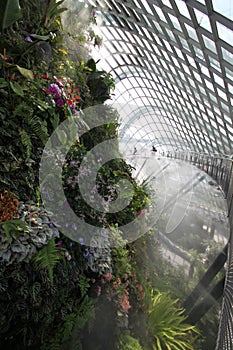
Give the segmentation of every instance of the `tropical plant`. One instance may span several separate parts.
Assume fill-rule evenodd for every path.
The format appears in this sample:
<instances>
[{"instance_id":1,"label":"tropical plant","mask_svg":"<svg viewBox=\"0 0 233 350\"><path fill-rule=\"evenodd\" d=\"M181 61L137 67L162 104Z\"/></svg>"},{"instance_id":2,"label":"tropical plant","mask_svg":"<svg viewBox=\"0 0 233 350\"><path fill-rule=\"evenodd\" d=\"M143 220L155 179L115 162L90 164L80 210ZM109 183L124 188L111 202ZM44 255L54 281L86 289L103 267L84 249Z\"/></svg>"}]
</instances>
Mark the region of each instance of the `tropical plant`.
<instances>
[{"instance_id":1,"label":"tropical plant","mask_svg":"<svg viewBox=\"0 0 233 350\"><path fill-rule=\"evenodd\" d=\"M48 272L51 283L53 285L54 280L53 276L53 272L54 268L57 263L61 258L60 251L57 246L54 238L52 238L45 247L44 247L34 256L33 260L35 263L37 269L41 269L42 268L47 270Z\"/></svg>"},{"instance_id":2,"label":"tropical plant","mask_svg":"<svg viewBox=\"0 0 233 350\"><path fill-rule=\"evenodd\" d=\"M82 350L81 340L82 336L81 331L86 327L91 330L95 316L95 310L93 301L86 295L73 309L72 313L69 313L65 318L63 323L61 323L57 329L50 338L47 339L41 346L40 350L64 350L71 349Z\"/></svg>"},{"instance_id":3,"label":"tropical plant","mask_svg":"<svg viewBox=\"0 0 233 350\"><path fill-rule=\"evenodd\" d=\"M140 344L138 340L136 339L129 335L131 334L124 333L119 336L116 346L116 350L141 350L143 349Z\"/></svg>"},{"instance_id":4,"label":"tropical plant","mask_svg":"<svg viewBox=\"0 0 233 350\"><path fill-rule=\"evenodd\" d=\"M20 19L22 15L21 10L19 4L19 0L0 0L0 6L1 10L0 15L0 33L2 34L4 29L7 28L14 23L19 19Z\"/></svg>"},{"instance_id":5,"label":"tropical plant","mask_svg":"<svg viewBox=\"0 0 233 350\"><path fill-rule=\"evenodd\" d=\"M147 295L146 301L148 309L147 312L147 323L148 339L146 340L147 344L147 349L160 350L194 350L194 335L198 334L197 329L193 326L185 323L185 317L183 314L184 310L177 305L178 300L172 300L168 294L159 292L155 293L152 290L151 295Z\"/></svg>"}]
</instances>

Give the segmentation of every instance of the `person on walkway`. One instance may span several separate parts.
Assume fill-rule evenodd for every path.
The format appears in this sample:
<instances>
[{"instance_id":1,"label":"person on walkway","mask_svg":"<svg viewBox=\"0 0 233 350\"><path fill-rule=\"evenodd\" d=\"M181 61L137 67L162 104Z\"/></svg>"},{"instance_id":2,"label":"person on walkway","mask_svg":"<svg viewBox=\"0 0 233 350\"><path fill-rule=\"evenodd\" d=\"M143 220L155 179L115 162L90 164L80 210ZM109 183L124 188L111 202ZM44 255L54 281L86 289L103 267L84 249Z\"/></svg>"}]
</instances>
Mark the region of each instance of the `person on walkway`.
<instances>
[{"instance_id":1,"label":"person on walkway","mask_svg":"<svg viewBox=\"0 0 233 350\"><path fill-rule=\"evenodd\" d=\"M156 154L157 150L153 144L152 146L152 153L155 154Z\"/></svg>"},{"instance_id":2,"label":"person on walkway","mask_svg":"<svg viewBox=\"0 0 233 350\"><path fill-rule=\"evenodd\" d=\"M135 155L137 152L137 150L135 146L134 149L133 154Z\"/></svg>"}]
</instances>

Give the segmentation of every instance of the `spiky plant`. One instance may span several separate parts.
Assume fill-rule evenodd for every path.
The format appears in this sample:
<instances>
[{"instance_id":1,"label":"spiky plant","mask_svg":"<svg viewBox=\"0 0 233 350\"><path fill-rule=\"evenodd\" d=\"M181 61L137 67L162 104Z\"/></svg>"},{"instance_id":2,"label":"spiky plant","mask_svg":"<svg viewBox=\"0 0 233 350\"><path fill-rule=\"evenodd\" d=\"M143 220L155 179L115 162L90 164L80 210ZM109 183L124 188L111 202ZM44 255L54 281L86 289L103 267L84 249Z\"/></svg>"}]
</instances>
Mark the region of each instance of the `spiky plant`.
<instances>
[{"instance_id":1,"label":"spiky plant","mask_svg":"<svg viewBox=\"0 0 233 350\"><path fill-rule=\"evenodd\" d=\"M147 324L148 336L148 349L159 350L193 350L194 335L198 333L196 327L185 323L185 317L183 314L184 309L179 308L177 304L178 300L172 300L168 294L159 292L151 297L151 305L149 306Z\"/></svg>"}]
</instances>

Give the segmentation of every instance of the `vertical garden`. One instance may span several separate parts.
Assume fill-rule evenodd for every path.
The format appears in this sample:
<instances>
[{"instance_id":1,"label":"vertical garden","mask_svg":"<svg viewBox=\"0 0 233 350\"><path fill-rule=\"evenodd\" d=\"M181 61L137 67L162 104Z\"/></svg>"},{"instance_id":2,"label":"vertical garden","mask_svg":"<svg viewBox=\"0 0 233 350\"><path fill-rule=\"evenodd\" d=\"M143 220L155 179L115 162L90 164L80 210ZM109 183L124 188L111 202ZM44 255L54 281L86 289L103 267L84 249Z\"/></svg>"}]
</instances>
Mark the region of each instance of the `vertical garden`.
<instances>
[{"instance_id":1,"label":"vertical garden","mask_svg":"<svg viewBox=\"0 0 233 350\"><path fill-rule=\"evenodd\" d=\"M178 272L163 259L152 229L142 236L139 231L137 240L126 241L119 228L147 212L151 204L150 189L145 183L138 184L132 175L133 168L121 158L113 158L100 167L93 192L101 196L103 208L107 206L117 198L117 185L122 178L130 182L133 195L125 210L108 214L104 211L94 209L85 201L79 188L78 179L88 180L90 174L83 168L80 174L80 164L94 147L109 139L117 139L119 122L119 117L116 111L104 102L111 98L114 87L114 80L109 72L98 69L98 62L93 61L89 50L92 45L101 45L102 38L95 34L96 13L90 7L85 13L85 23L81 22L83 5L75 6L75 1L69 3L69 9L64 1L46 0L0 0L1 11L0 20L0 193L0 347L6 349L71 350L80 349L145 349L170 350L201 349L201 336L194 326L186 324L181 302L190 291L182 271ZM86 232L69 222L65 223L68 230L72 230L72 235L65 235L42 202L42 192L49 190L40 185L39 173L41 159L46 144L53 133L65 121L72 122L73 118L77 118L79 127L73 143L67 153L62 172L62 182L67 202L77 216L90 225L103 228L106 233L97 244L87 245L85 239ZM101 104L104 123L91 129L84 110ZM65 130L58 141L62 144L66 142ZM73 11L76 15L74 23L68 15ZM59 154L53 154L59 163ZM93 163L101 161L92 158Z\"/></svg>"}]
</instances>

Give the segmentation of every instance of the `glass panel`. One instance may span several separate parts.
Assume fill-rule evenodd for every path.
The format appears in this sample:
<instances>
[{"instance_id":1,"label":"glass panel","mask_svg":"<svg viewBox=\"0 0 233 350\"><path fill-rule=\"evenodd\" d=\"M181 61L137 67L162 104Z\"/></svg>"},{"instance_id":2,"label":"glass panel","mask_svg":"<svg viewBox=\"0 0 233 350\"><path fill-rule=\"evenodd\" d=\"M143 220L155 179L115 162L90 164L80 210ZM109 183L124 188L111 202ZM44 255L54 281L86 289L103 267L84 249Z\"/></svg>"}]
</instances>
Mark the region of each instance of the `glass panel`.
<instances>
[{"instance_id":1,"label":"glass panel","mask_svg":"<svg viewBox=\"0 0 233 350\"><path fill-rule=\"evenodd\" d=\"M233 13L232 0L212 0L213 5L213 9L217 12L221 13L221 14L230 19L233 20Z\"/></svg>"},{"instance_id":2,"label":"glass panel","mask_svg":"<svg viewBox=\"0 0 233 350\"><path fill-rule=\"evenodd\" d=\"M201 82L201 77L200 76L197 72L193 72L194 75L196 79L200 82Z\"/></svg>"},{"instance_id":3,"label":"glass panel","mask_svg":"<svg viewBox=\"0 0 233 350\"><path fill-rule=\"evenodd\" d=\"M203 13L200 11L196 9L194 9L194 10L198 24L202 27L211 32L212 32L211 25L210 27L210 22L208 16Z\"/></svg>"},{"instance_id":4,"label":"glass panel","mask_svg":"<svg viewBox=\"0 0 233 350\"><path fill-rule=\"evenodd\" d=\"M232 80L233 78L233 71L225 67L226 75L228 78Z\"/></svg>"},{"instance_id":5,"label":"glass panel","mask_svg":"<svg viewBox=\"0 0 233 350\"><path fill-rule=\"evenodd\" d=\"M233 86L229 84L227 84L228 89L231 94L233 94Z\"/></svg>"},{"instance_id":6,"label":"glass panel","mask_svg":"<svg viewBox=\"0 0 233 350\"><path fill-rule=\"evenodd\" d=\"M216 83L223 87L224 86L224 82L222 78L221 78L217 75L214 73L213 72L214 79Z\"/></svg>"},{"instance_id":7,"label":"glass panel","mask_svg":"<svg viewBox=\"0 0 233 350\"><path fill-rule=\"evenodd\" d=\"M161 9L157 6L153 4L154 9L157 14L162 21L167 22L167 21Z\"/></svg>"},{"instance_id":8,"label":"glass panel","mask_svg":"<svg viewBox=\"0 0 233 350\"><path fill-rule=\"evenodd\" d=\"M193 59L194 58L188 55L186 57L188 60L190 64L191 65L195 68L197 68L195 60Z\"/></svg>"},{"instance_id":9,"label":"glass panel","mask_svg":"<svg viewBox=\"0 0 233 350\"><path fill-rule=\"evenodd\" d=\"M214 91L214 87L212 83L206 80L205 79L205 83L208 88L213 91Z\"/></svg>"},{"instance_id":10,"label":"glass panel","mask_svg":"<svg viewBox=\"0 0 233 350\"><path fill-rule=\"evenodd\" d=\"M167 33L171 40L174 40L172 41L176 42L175 36L173 35L172 31L167 28L166 29Z\"/></svg>"},{"instance_id":11,"label":"glass panel","mask_svg":"<svg viewBox=\"0 0 233 350\"><path fill-rule=\"evenodd\" d=\"M187 41L181 37L179 38L183 47L184 48L188 51L190 51Z\"/></svg>"},{"instance_id":12,"label":"glass panel","mask_svg":"<svg viewBox=\"0 0 233 350\"><path fill-rule=\"evenodd\" d=\"M202 35L202 37L204 41L206 48L210 50L215 53L217 52L216 50L215 43L204 35Z\"/></svg>"},{"instance_id":13,"label":"glass panel","mask_svg":"<svg viewBox=\"0 0 233 350\"><path fill-rule=\"evenodd\" d=\"M157 29L159 33L163 34L163 31L161 27L158 22L157 22L153 20L153 23L156 28Z\"/></svg>"},{"instance_id":14,"label":"glass panel","mask_svg":"<svg viewBox=\"0 0 233 350\"><path fill-rule=\"evenodd\" d=\"M227 43L231 43L232 45L233 38L233 34L232 30L231 30L225 26L218 22L216 22L218 33L218 34L220 38L221 39L227 42Z\"/></svg>"},{"instance_id":15,"label":"glass panel","mask_svg":"<svg viewBox=\"0 0 233 350\"><path fill-rule=\"evenodd\" d=\"M227 101L227 96L222 90L218 89L217 88L218 94L223 100Z\"/></svg>"},{"instance_id":16,"label":"glass panel","mask_svg":"<svg viewBox=\"0 0 233 350\"><path fill-rule=\"evenodd\" d=\"M221 71L220 63L216 60L213 58L209 56L210 65L214 68L218 70L219 71Z\"/></svg>"},{"instance_id":17,"label":"glass panel","mask_svg":"<svg viewBox=\"0 0 233 350\"><path fill-rule=\"evenodd\" d=\"M206 92L204 88L202 87L204 86L199 86L199 90L201 91L202 95L206 96Z\"/></svg>"},{"instance_id":18,"label":"glass panel","mask_svg":"<svg viewBox=\"0 0 233 350\"><path fill-rule=\"evenodd\" d=\"M153 13L149 5L146 0L140 0L143 5L145 8L147 12L148 13L152 15L153 15Z\"/></svg>"},{"instance_id":19,"label":"glass panel","mask_svg":"<svg viewBox=\"0 0 233 350\"><path fill-rule=\"evenodd\" d=\"M217 103L217 101L216 97L212 94L210 93L209 95L210 99L216 103Z\"/></svg>"},{"instance_id":20,"label":"glass panel","mask_svg":"<svg viewBox=\"0 0 233 350\"><path fill-rule=\"evenodd\" d=\"M163 4L171 8L172 8L172 7L169 0L162 0Z\"/></svg>"},{"instance_id":21,"label":"glass panel","mask_svg":"<svg viewBox=\"0 0 233 350\"><path fill-rule=\"evenodd\" d=\"M204 66L200 64L199 65L201 69L201 71L202 73L210 78L209 69L208 71L207 67Z\"/></svg>"},{"instance_id":22,"label":"glass panel","mask_svg":"<svg viewBox=\"0 0 233 350\"><path fill-rule=\"evenodd\" d=\"M183 59L183 55L180 49L176 47L174 47L175 50L178 56Z\"/></svg>"},{"instance_id":23,"label":"glass panel","mask_svg":"<svg viewBox=\"0 0 233 350\"><path fill-rule=\"evenodd\" d=\"M221 105L224 110L229 113L229 109L228 105L224 104L226 103L221 102Z\"/></svg>"},{"instance_id":24,"label":"glass panel","mask_svg":"<svg viewBox=\"0 0 233 350\"><path fill-rule=\"evenodd\" d=\"M181 27L180 26L179 22L177 18L170 14L169 15L169 16L171 20L174 27L180 31L182 31Z\"/></svg>"},{"instance_id":25,"label":"glass panel","mask_svg":"<svg viewBox=\"0 0 233 350\"><path fill-rule=\"evenodd\" d=\"M164 57L166 61L170 62L171 61L169 56L168 55L165 51L162 51Z\"/></svg>"},{"instance_id":26,"label":"glass panel","mask_svg":"<svg viewBox=\"0 0 233 350\"><path fill-rule=\"evenodd\" d=\"M193 46L194 50L198 58L203 59L204 61L204 56L202 50L194 45Z\"/></svg>"},{"instance_id":27,"label":"glass panel","mask_svg":"<svg viewBox=\"0 0 233 350\"><path fill-rule=\"evenodd\" d=\"M223 48L222 47L222 52L224 60L225 60L231 64L233 65L233 53L232 53L227 50Z\"/></svg>"},{"instance_id":28,"label":"glass panel","mask_svg":"<svg viewBox=\"0 0 233 350\"><path fill-rule=\"evenodd\" d=\"M190 19L191 19L189 13L189 12L185 3L181 0L175 0L175 2L181 14Z\"/></svg>"},{"instance_id":29,"label":"glass panel","mask_svg":"<svg viewBox=\"0 0 233 350\"><path fill-rule=\"evenodd\" d=\"M197 41L198 41L198 38L196 32L192 27L185 23L186 28L188 33L190 37L191 38Z\"/></svg>"}]
</instances>

